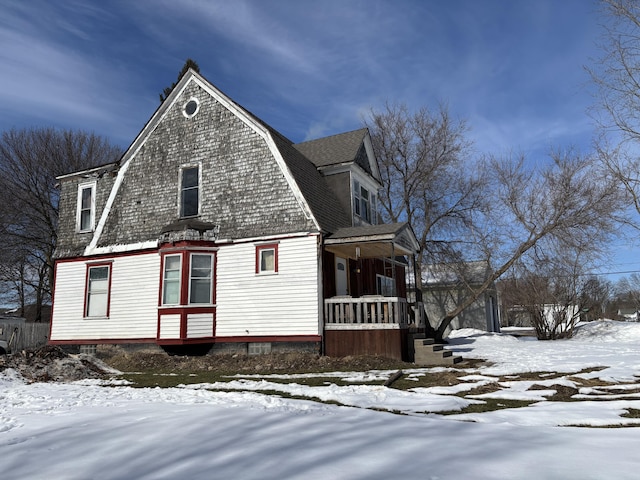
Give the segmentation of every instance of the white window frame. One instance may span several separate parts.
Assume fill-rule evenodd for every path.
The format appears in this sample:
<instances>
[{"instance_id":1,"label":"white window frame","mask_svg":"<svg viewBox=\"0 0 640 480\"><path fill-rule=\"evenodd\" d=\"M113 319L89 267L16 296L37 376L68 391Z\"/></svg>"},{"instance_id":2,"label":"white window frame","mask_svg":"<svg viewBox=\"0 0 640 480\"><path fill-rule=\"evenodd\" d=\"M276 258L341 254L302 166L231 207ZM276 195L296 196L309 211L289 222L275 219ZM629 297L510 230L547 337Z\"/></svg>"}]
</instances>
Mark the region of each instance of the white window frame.
<instances>
[{"instance_id":1,"label":"white window frame","mask_svg":"<svg viewBox=\"0 0 640 480\"><path fill-rule=\"evenodd\" d=\"M188 305L213 305L214 274L215 266L215 253L197 252L191 252L189 255L189 276L188 280L189 284L188 299ZM191 297L192 293L192 283L194 279L208 278L209 282L209 302L193 302ZM193 260L194 256L208 256L210 259L209 277L193 277Z\"/></svg>"},{"instance_id":2,"label":"white window frame","mask_svg":"<svg viewBox=\"0 0 640 480\"><path fill-rule=\"evenodd\" d=\"M162 305L180 305L181 301L182 285L182 271L183 263L182 259L183 255L179 253L177 254L170 254L164 255L163 260L163 266L162 289ZM167 264L167 257L178 257L179 261L178 274L177 282L178 292L177 291L178 297L176 303L170 303L166 301L166 284L167 276L166 278L167 270L166 268ZM170 280L173 282L173 279Z\"/></svg>"},{"instance_id":3,"label":"white window frame","mask_svg":"<svg viewBox=\"0 0 640 480\"><path fill-rule=\"evenodd\" d=\"M199 111L200 105L200 101L195 97L191 97L185 102L184 102L182 110L183 115L187 118L191 118L195 116ZM193 101L196 104L196 108L194 112L190 114L187 112L186 108L188 104Z\"/></svg>"},{"instance_id":4,"label":"white window frame","mask_svg":"<svg viewBox=\"0 0 640 480\"><path fill-rule=\"evenodd\" d=\"M372 181L362 181L358 178L353 178L351 187L352 189L352 202L353 216L372 225L378 224L377 199L378 188L373 186ZM362 194L366 192L366 196Z\"/></svg>"},{"instance_id":5,"label":"white window frame","mask_svg":"<svg viewBox=\"0 0 640 480\"><path fill-rule=\"evenodd\" d=\"M76 232L81 233L90 232L94 231L95 225L95 210L96 202L95 203L96 181L88 183L82 183L78 185L76 217ZM88 209L82 209L83 192L90 189L91 195L89 210L89 224L88 228L82 228L82 213Z\"/></svg>"},{"instance_id":6,"label":"white window frame","mask_svg":"<svg viewBox=\"0 0 640 480\"><path fill-rule=\"evenodd\" d=\"M375 193L371 193L370 203L371 207L371 221L370 223L375 226L378 222L377 201L377 196Z\"/></svg>"},{"instance_id":7,"label":"white window frame","mask_svg":"<svg viewBox=\"0 0 640 480\"><path fill-rule=\"evenodd\" d=\"M278 254L278 243L270 243L268 244L256 245L256 275L273 275L278 274L279 267ZM273 252L273 269L263 269L263 254L267 252Z\"/></svg>"},{"instance_id":8,"label":"white window frame","mask_svg":"<svg viewBox=\"0 0 640 480\"><path fill-rule=\"evenodd\" d=\"M361 217L360 194L360 189L361 187L359 181L354 179L352 184L353 192L352 199L353 197L353 203L354 215Z\"/></svg>"},{"instance_id":9,"label":"white window frame","mask_svg":"<svg viewBox=\"0 0 640 480\"><path fill-rule=\"evenodd\" d=\"M202 167L201 163L193 163L182 165L180 168L178 178L178 218L192 218L200 216L202 203ZM185 170L198 168L198 183L197 187L198 191L198 199L197 197L198 204L197 213L193 215L184 215L183 212L183 173ZM188 188L194 188L193 186Z\"/></svg>"},{"instance_id":10,"label":"white window frame","mask_svg":"<svg viewBox=\"0 0 640 480\"><path fill-rule=\"evenodd\" d=\"M360 214L361 218L370 223L371 223L370 197L370 193L368 189L361 185L360 188L360 201L361 205L360 210Z\"/></svg>"}]
</instances>

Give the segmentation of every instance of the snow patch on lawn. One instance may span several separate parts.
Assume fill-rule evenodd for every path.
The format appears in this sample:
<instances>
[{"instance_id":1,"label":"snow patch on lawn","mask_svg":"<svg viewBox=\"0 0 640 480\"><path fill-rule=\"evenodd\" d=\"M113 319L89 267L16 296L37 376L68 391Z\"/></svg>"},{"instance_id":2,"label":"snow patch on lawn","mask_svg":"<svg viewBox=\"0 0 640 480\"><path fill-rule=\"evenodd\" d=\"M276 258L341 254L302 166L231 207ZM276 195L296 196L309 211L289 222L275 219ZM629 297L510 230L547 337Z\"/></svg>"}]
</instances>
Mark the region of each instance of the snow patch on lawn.
<instances>
[{"instance_id":1,"label":"snow patch on lawn","mask_svg":"<svg viewBox=\"0 0 640 480\"><path fill-rule=\"evenodd\" d=\"M335 478L346 480L410 478L494 480L501 479L636 479L640 464L634 448L640 441L640 428L584 428L588 426L640 425L640 419L625 417L630 410L640 410L637 394L640 371L640 325L608 321L582 325L573 339L543 342L475 331L453 331L448 348L459 352L466 358L483 358L493 364L465 370L459 385L445 385L401 391L376 385L339 385L307 386L296 382L296 376L237 378L224 382L169 388L134 388L114 382L85 380L69 383L27 383L14 369L0 371L0 454L3 479L86 479L103 480L188 478L197 480L214 478L279 479ZM502 398L535 400L530 406L444 416L429 412L453 411L491 399L499 408ZM335 372L335 378L383 382L392 372ZM579 393L569 402L551 401L553 393L561 388L577 388ZM442 369L415 369L406 376L416 379ZM580 379L614 382L619 385L580 386ZM346 406L289 398L285 395L334 401ZM498 391L466 397L466 393L478 387ZM539 380L519 376L529 372L549 372ZM259 390L274 390L282 395L263 395Z\"/></svg>"}]
</instances>

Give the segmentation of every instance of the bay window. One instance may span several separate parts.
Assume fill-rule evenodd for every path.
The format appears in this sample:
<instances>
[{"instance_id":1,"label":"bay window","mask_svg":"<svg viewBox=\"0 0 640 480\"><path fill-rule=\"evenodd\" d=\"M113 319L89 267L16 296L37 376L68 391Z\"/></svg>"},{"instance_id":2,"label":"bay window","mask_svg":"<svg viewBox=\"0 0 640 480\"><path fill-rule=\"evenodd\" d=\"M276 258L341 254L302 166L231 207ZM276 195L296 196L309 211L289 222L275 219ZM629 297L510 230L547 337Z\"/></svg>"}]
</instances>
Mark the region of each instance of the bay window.
<instances>
[{"instance_id":1,"label":"bay window","mask_svg":"<svg viewBox=\"0 0 640 480\"><path fill-rule=\"evenodd\" d=\"M210 305L214 304L214 294L215 254L206 252L193 252L186 250L176 253L168 253L163 255L162 283L161 306Z\"/></svg>"},{"instance_id":2,"label":"bay window","mask_svg":"<svg viewBox=\"0 0 640 480\"><path fill-rule=\"evenodd\" d=\"M213 254L191 254L189 287L189 304L212 304L213 257Z\"/></svg>"},{"instance_id":3,"label":"bay window","mask_svg":"<svg viewBox=\"0 0 640 480\"><path fill-rule=\"evenodd\" d=\"M181 255L165 255L164 260L163 287L163 296L162 303L165 305L176 305L180 303L180 283L181 261Z\"/></svg>"}]
</instances>

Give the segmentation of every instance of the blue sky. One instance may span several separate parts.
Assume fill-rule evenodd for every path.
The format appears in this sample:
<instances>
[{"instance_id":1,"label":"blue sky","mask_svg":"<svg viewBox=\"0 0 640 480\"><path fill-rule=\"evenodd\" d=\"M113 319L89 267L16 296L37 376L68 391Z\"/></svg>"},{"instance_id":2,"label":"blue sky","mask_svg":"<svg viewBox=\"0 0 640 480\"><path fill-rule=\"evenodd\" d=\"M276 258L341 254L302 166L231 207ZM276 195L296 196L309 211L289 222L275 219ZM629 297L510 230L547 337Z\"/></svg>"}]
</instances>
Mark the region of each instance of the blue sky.
<instances>
[{"instance_id":1,"label":"blue sky","mask_svg":"<svg viewBox=\"0 0 640 480\"><path fill-rule=\"evenodd\" d=\"M589 78L583 67L601 54L596 45L602 32L597 0L236 0L232 1L118 0L89 1L83 0L0 0L0 130L50 126L93 131L126 148L159 105L159 93L173 82L187 57L197 60L202 74L221 90L295 142L359 128L368 111L381 108L386 101L406 103L410 108L434 107L445 101L454 115L467 121L477 154L525 153L535 162L553 148L589 150L594 128L587 112L593 101ZM625 262L611 267L620 271L639 267Z\"/></svg>"},{"instance_id":2,"label":"blue sky","mask_svg":"<svg viewBox=\"0 0 640 480\"><path fill-rule=\"evenodd\" d=\"M583 68L598 51L594 47L600 33L596 2L585 0L460 0L384 1L370 0L150 1L0 0L0 129L49 126L89 129L127 147L159 104L158 93L174 81L187 56L198 61L202 74L219 88L295 142L361 127L363 115L387 102L403 102L411 107L434 106L445 101L456 116L467 120L478 153L502 153L513 150L542 155L552 146L588 148L593 131L586 110L591 102L588 78Z\"/></svg>"}]
</instances>

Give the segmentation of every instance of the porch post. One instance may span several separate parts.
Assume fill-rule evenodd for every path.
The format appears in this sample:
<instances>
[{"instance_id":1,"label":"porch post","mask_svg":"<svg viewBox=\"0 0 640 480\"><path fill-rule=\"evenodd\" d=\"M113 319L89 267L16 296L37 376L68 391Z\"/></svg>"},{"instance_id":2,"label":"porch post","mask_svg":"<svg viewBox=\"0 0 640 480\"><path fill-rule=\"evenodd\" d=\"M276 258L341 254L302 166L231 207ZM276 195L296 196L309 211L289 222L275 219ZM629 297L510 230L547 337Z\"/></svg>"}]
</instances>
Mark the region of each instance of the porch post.
<instances>
[{"instance_id":1,"label":"porch post","mask_svg":"<svg viewBox=\"0 0 640 480\"><path fill-rule=\"evenodd\" d=\"M392 241L391 246L391 255L392 273L393 285L394 289L393 296L397 297L396 273L395 251L395 245Z\"/></svg>"}]
</instances>

